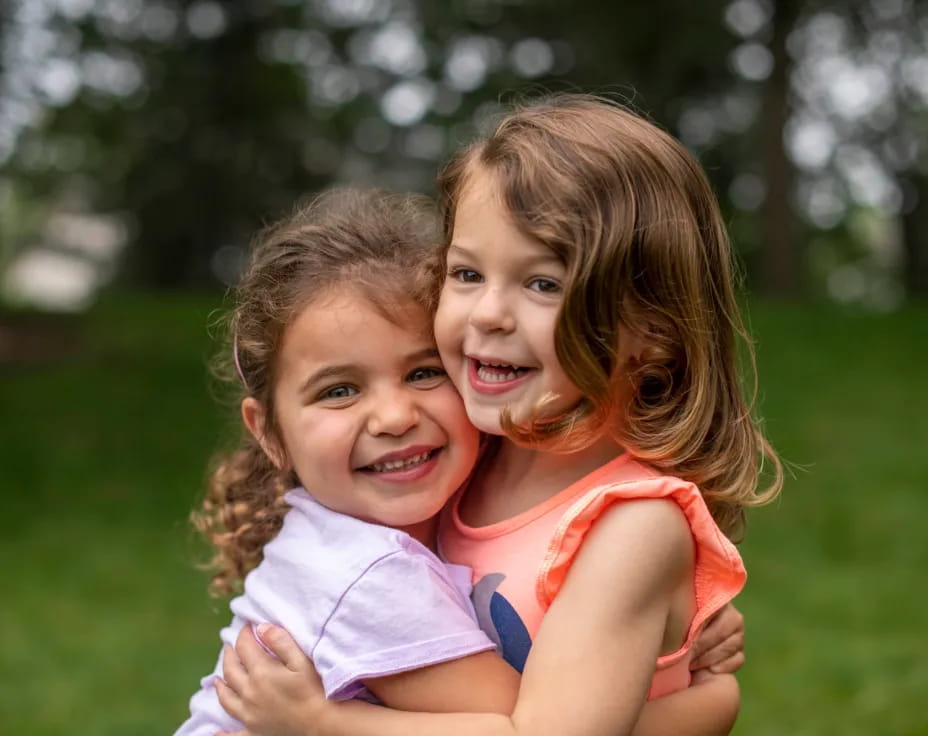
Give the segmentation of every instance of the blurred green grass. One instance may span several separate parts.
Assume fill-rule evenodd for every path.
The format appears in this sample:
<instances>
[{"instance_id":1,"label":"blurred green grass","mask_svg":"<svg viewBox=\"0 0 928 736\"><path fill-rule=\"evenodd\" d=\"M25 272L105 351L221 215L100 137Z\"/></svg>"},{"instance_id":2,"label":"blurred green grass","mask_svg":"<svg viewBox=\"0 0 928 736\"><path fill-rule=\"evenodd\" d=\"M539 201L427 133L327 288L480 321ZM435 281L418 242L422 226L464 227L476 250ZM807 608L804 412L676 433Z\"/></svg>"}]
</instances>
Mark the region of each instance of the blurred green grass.
<instances>
[{"instance_id":1,"label":"blurred green grass","mask_svg":"<svg viewBox=\"0 0 928 736\"><path fill-rule=\"evenodd\" d=\"M0 461L3 465L0 582L7 597L0 610L0 717L4 732L32 736L69 733L146 735L170 733L186 714L186 701L216 657L218 628L228 619L224 603L207 598L205 576L193 567L202 554L185 519L201 493L206 461L225 435L228 412L211 398L205 363L211 349L206 324L216 298L112 296L79 321L82 349L56 363L0 365ZM736 735L928 735L928 636L925 632L927 547L921 526L928 517L928 389L926 385L928 305L913 306L891 315L856 314L823 305L758 304L750 309L759 355L762 409L777 449L798 468L776 505L753 512L743 551L749 571L749 585L738 601L748 620L748 663L742 672L742 711Z\"/></svg>"}]
</instances>

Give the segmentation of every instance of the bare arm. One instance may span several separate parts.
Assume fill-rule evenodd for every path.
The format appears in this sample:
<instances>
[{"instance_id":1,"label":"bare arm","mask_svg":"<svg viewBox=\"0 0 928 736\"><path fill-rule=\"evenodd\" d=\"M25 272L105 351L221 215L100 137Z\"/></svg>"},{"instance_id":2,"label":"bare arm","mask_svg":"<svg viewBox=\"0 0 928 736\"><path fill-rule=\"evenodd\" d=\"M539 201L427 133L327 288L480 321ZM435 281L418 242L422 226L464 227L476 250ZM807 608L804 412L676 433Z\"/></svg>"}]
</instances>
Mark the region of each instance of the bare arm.
<instances>
[{"instance_id":1,"label":"bare arm","mask_svg":"<svg viewBox=\"0 0 928 736\"><path fill-rule=\"evenodd\" d=\"M255 736L318 736L324 733L321 727L328 709L334 708L336 712L328 733L342 734L338 711L346 706L326 701L322 685L311 662L288 633L279 627L262 626L262 641L278 658L273 658L255 641L249 626L240 634L236 652L228 649L225 656L225 676L234 689L221 680L215 682L222 704L231 715L250 727L245 733ZM731 674L713 675L704 670L694 676L692 687L646 703L632 736L665 736L668 732L680 736L723 736L731 731L740 703L737 682ZM504 708L503 698L509 698L508 710L497 711L511 713L517 686L499 685L492 672L480 672L476 667L460 682L445 682L452 692L473 699L459 708L464 712L494 712L494 704ZM402 679L396 682L402 686L416 685L408 694L404 709L440 712L458 700L440 701L439 707L429 707L428 699L442 696L440 688L433 693L426 680L434 668L418 670L423 682ZM508 667L494 672L507 678L512 671ZM373 707L371 718L377 718L385 709ZM422 708L414 699L424 697ZM443 675L451 676L453 670L446 668ZM388 698L395 696L382 691Z\"/></svg>"},{"instance_id":2,"label":"bare arm","mask_svg":"<svg viewBox=\"0 0 928 736\"><path fill-rule=\"evenodd\" d=\"M608 513L587 539L563 589L545 619L528 662L519 701L511 717L488 714L443 716L389 711L360 703L328 704L304 687L315 674L306 671L307 659L282 652L285 666L278 664L277 669L302 687L303 729L275 729L266 720L259 724L245 713L235 713L245 722L257 727L255 733L410 734L630 733L643 703L660 646L672 592L692 567L689 531L677 507L661 502L626 503L621 513ZM635 732L637 736L661 733L727 733L731 720L718 713L727 704L729 712L737 713L737 684L722 679L648 705ZM423 709L414 702L419 686L407 690L411 703L403 706ZM432 710L454 709L440 695ZM614 539L623 539L623 555L615 555ZM250 671L263 665L259 661L246 663ZM230 701L227 707L240 707L228 693L223 693ZM428 678L431 667L418 673L421 678ZM471 675L464 688L474 690ZM226 672L231 682L235 672Z\"/></svg>"},{"instance_id":3,"label":"bare arm","mask_svg":"<svg viewBox=\"0 0 928 736\"><path fill-rule=\"evenodd\" d=\"M510 714L515 706L521 676L512 667L493 652L484 652L463 658L386 677L365 680L365 685L388 707L404 711L419 711L431 713L479 712Z\"/></svg>"},{"instance_id":4,"label":"bare arm","mask_svg":"<svg viewBox=\"0 0 928 736\"><path fill-rule=\"evenodd\" d=\"M310 660L289 635L278 627L263 624L258 627L263 642L256 641L251 625L243 627L237 639L236 649L226 648L223 657L223 672L225 680L217 679L215 685L220 702L229 714L250 727L249 733L309 735L318 733L318 705L336 707L340 705L326 700L322 684ZM481 712L510 714L514 706L519 688L519 673L493 652L484 652L454 660L393 675L365 680L365 685L386 705L392 708L430 713ZM263 643L277 655L276 659L266 653Z\"/></svg>"},{"instance_id":5,"label":"bare arm","mask_svg":"<svg viewBox=\"0 0 928 736\"><path fill-rule=\"evenodd\" d=\"M667 696L648 701L643 709L633 732L633 736L665 736L670 733L679 736L726 736L732 730L740 708L740 693L736 678L730 674L713 674L703 671L696 678L690 687Z\"/></svg>"}]
</instances>

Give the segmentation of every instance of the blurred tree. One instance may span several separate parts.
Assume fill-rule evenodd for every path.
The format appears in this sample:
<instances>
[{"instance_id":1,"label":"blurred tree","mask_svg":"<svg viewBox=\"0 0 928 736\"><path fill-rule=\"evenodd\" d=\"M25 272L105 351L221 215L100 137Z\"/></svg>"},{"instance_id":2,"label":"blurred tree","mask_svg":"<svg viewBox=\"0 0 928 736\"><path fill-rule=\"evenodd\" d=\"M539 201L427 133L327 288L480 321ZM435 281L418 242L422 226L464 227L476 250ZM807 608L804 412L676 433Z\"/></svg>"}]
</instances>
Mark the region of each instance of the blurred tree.
<instances>
[{"instance_id":1,"label":"blurred tree","mask_svg":"<svg viewBox=\"0 0 928 736\"><path fill-rule=\"evenodd\" d=\"M928 298L928 175L922 167L903 174L902 179L906 200L902 214L904 255L903 276L905 287L909 294Z\"/></svg>"},{"instance_id":2,"label":"blurred tree","mask_svg":"<svg viewBox=\"0 0 928 736\"><path fill-rule=\"evenodd\" d=\"M928 148L924 143L928 125L928 4L911 0L819 0L806 3L789 39L789 49L796 65L791 84L795 110L786 128L786 144L799 168L799 205L818 232L841 229L845 237L828 239L828 279L831 293L840 299L868 303L885 308L897 303L904 291L913 296L928 294L928 207Z\"/></svg>"},{"instance_id":3,"label":"blurred tree","mask_svg":"<svg viewBox=\"0 0 928 736\"><path fill-rule=\"evenodd\" d=\"M26 131L12 163L48 196L60 195L63 188L78 194L91 210L129 212L133 243L124 262L125 274L135 282L159 287L211 282L210 259L220 245L237 242L268 213L278 212L301 190L324 183L300 166L305 104L301 81L288 66L255 62L255 40L272 25L269 17L241 3L184 2L97 6L98 10L72 19L54 17L48 25L70 41L71 53L61 59L80 75L79 90L66 105L50 106L43 124ZM73 157L63 165L55 151L73 150Z\"/></svg>"},{"instance_id":4,"label":"blurred tree","mask_svg":"<svg viewBox=\"0 0 928 736\"><path fill-rule=\"evenodd\" d=\"M928 4L903 0L874 0L869 3L843 3L831 9L847 16L853 31L851 48L858 57L884 71L886 82L884 108L876 115L858 120L853 134L881 163L887 176L895 179L899 194L890 206L901 218L903 284L910 295L928 296L928 145L924 144L928 136Z\"/></svg>"},{"instance_id":5,"label":"blurred tree","mask_svg":"<svg viewBox=\"0 0 928 736\"><path fill-rule=\"evenodd\" d=\"M679 0L619 5L601 0L577 0L569 5L551 0L456 0L444 4L416 0L34 0L12 0L5 7L4 62L0 85L0 161L19 202L66 203L92 211L124 213L132 235L121 273L135 283L166 287L234 280L249 234L299 196L338 180L429 190L439 161L472 137L512 91L583 88L622 98L682 139L703 160L729 214L736 242L746 248L761 283L774 292L794 292L809 261L807 244L835 249L841 238L808 237L809 233L853 232L850 214L873 206L902 219L909 290L924 290L926 263L924 123L925 10L910 0L713 0L700 4ZM855 80L888 60L889 103L848 111ZM877 160L887 195L861 195L853 177ZM858 256L814 256L831 270ZM850 83L829 85L827 67L845 71ZM893 212L891 187L903 193Z\"/></svg>"},{"instance_id":6,"label":"blurred tree","mask_svg":"<svg viewBox=\"0 0 928 736\"><path fill-rule=\"evenodd\" d=\"M766 183L766 194L762 208L762 263L760 280L766 292L776 294L790 294L798 291L800 279L796 223L792 205L794 188L793 166L785 151L783 137L792 112L791 76L792 65L787 46L787 40L798 19L802 3L798 0L781 0L771 6L769 45L771 60L771 70L762 92L760 127L762 169Z\"/></svg>"}]
</instances>

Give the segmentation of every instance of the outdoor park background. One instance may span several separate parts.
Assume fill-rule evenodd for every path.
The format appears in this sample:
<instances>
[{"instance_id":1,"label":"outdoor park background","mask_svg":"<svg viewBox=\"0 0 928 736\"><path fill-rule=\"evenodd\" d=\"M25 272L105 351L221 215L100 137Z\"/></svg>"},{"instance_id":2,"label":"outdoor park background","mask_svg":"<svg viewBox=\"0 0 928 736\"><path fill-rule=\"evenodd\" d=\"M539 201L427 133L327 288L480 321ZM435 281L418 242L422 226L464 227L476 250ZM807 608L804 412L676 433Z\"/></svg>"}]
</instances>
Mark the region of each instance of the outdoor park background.
<instances>
[{"instance_id":1,"label":"outdoor park background","mask_svg":"<svg viewBox=\"0 0 928 736\"><path fill-rule=\"evenodd\" d=\"M216 347L206 326L242 261L251 232L308 193L340 180L428 191L439 163L516 93L576 89L616 94L680 137L702 159L717 189L746 272L747 309L759 356L760 406L773 441L794 470L778 503L753 513L743 550L751 580L738 602L748 620L748 661L742 673L743 704L736 735L928 735L928 636L925 632L928 490L928 8L915 0L647 2L508 0L241 0L13 0L0 7L0 490L5 512L0 519L0 723L5 734L168 734L185 716L187 699L214 661L226 604L206 597L206 577L193 566L204 555L185 519L201 494L206 461L230 436L230 410L215 401L205 363Z\"/></svg>"}]
</instances>

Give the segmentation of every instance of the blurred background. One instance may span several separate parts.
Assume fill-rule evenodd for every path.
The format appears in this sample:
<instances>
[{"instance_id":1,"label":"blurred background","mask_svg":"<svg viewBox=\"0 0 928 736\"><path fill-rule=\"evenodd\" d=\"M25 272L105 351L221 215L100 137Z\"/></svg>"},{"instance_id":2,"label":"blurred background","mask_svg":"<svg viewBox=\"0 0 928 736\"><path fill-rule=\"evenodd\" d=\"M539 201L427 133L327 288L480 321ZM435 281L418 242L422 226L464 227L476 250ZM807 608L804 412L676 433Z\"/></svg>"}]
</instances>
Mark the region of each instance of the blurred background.
<instances>
[{"instance_id":1,"label":"blurred background","mask_svg":"<svg viewBox=\"0 0 928 736\"><path fill-rule=\"evenodd\" d=\"M744 706L735 734L928 734L928 637L925 633L928 485L928 4L918 0L652 0L646 3L593 0L6 0L0 7L0 492L0 578L7 598L0 610L0 720L6 733L168 734L186 715L186 700L216 659L218 627L227 620L226 603L207 598L205 575L194 567L205 555L189 529L187 514L201 497L207 458L236 433L231 408L216 400L205 363L216 347L209 328L227 285L235 282L254 229L288 211L296 199L339 181L430 192L441 161L488 126L507 102L546 91L579 90L612 94L678 136L704 163L718 194L744 268L748 314L760 358L761 414L792 471L780 502L754 513L743 549L751 579L739 601L748 621L748 661L741 678Z\"/></svg>"}]
</instances>

